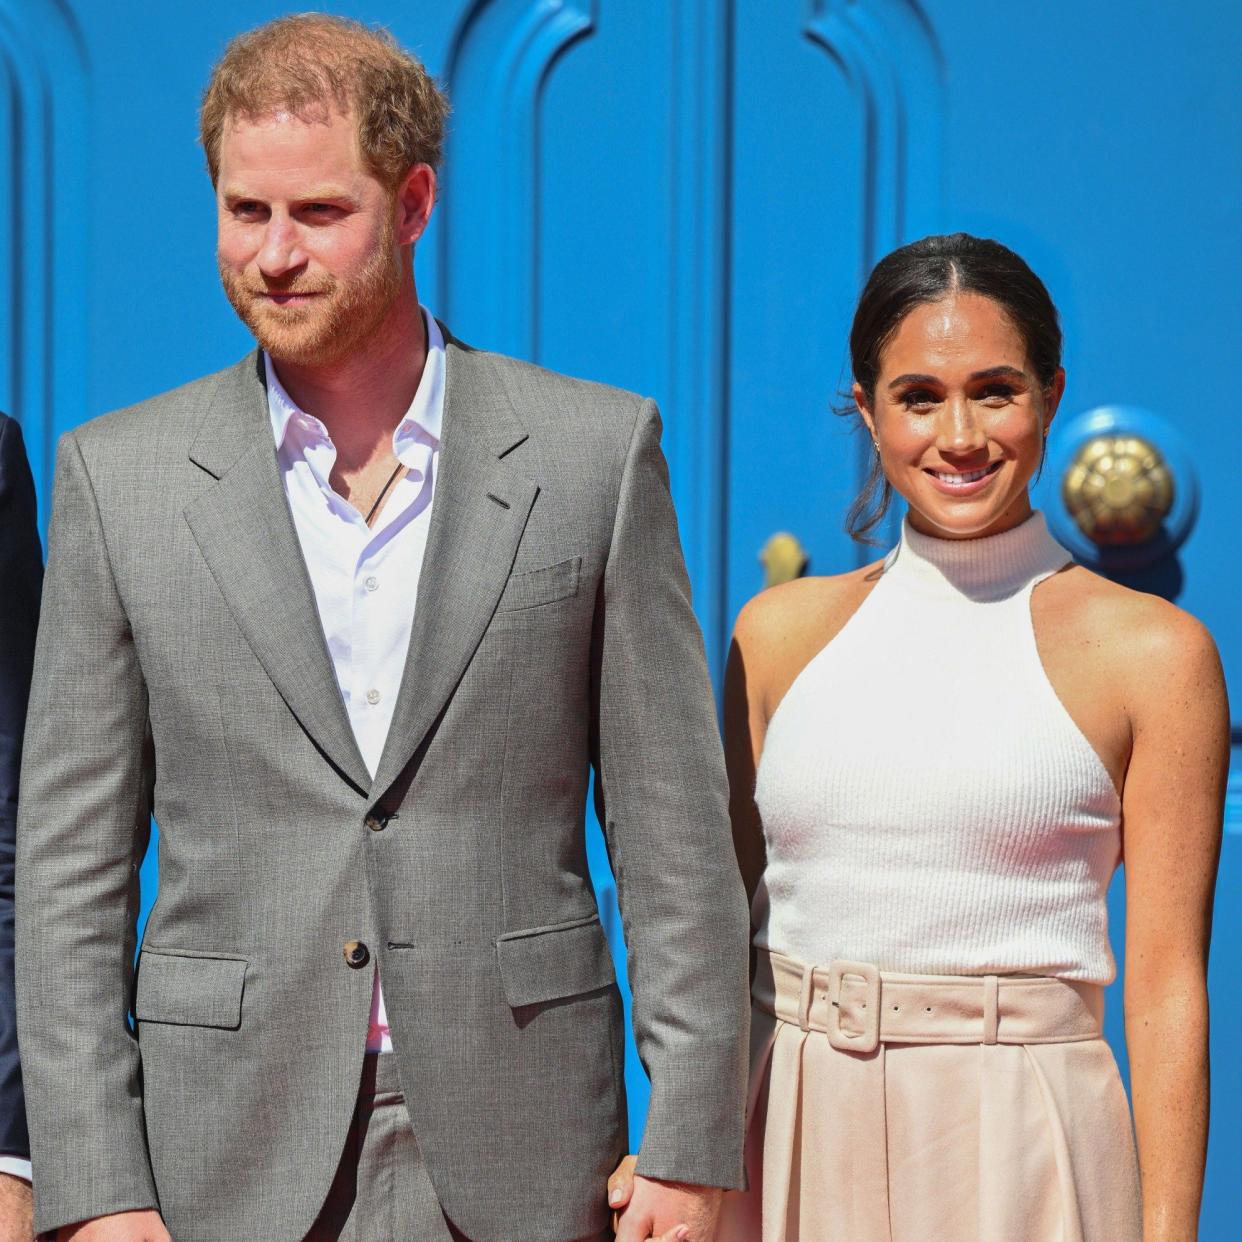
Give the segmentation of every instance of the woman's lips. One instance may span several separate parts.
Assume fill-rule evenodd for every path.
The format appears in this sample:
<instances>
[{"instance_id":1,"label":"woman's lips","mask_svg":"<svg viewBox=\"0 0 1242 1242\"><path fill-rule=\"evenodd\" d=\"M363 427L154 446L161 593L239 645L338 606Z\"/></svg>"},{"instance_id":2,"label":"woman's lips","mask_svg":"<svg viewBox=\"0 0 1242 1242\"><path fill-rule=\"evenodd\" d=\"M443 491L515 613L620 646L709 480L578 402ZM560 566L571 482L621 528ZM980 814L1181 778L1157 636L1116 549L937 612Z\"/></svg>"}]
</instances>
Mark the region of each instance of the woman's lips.
<instances>
[{"instance_id":1,"label":"woman's lips","mask_svg":"<svg viewBox=\"0 0 1242 1242\"><path fill-rule=\"evenodd\" d=\"M998 460L976 469L967 471L955 471L944 469L923 468L925 472L938 490L947 495L958 497L972 495L986 488L1001 466L1002 462Z\"/></svg>"}]
</instances>

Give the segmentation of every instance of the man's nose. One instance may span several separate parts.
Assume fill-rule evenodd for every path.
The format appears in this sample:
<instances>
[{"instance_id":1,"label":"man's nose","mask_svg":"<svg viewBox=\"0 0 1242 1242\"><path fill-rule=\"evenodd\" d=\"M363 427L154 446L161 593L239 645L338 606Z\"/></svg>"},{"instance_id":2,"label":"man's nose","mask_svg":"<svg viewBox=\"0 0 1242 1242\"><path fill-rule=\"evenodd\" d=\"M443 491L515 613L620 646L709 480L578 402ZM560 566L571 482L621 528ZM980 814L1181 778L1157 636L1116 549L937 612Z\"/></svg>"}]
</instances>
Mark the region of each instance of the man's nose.
<instances>
[{"instance_id":1,"label":"man's nose","mask_svg":"<svg viewBox=\"0 0 1242 1242\"><path fill-rule=\"evenodd\" d=\"M257 263L263 275L271 279L280 279L304 264L305 257L301 250L299 234L292 221L287 217L274 215L269 220L265 229L262 245L257 256Z\"/></svg>"},{"instance_id":2,"label":"man's nose","mask_svg":"<svg viewBox=\"0 0 1242 1242\"><path fill-rule=\"evenodd\" d=\"M962 455L978 451L986 446L986 437L969 401L962 397L946 400L942 409L937 431L938 446L942 451Z\"/></svg>"}]
</instances>

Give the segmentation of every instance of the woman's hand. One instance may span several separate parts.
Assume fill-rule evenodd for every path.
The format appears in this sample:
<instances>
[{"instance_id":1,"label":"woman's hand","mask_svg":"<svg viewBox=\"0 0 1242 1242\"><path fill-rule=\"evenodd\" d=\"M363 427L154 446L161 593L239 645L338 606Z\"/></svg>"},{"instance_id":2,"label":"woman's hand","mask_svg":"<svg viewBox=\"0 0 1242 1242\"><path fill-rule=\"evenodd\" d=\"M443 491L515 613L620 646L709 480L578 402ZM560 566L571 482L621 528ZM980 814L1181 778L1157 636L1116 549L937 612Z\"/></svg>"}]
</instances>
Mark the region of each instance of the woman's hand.
<instances>
[{"instance_id":1,"label":"woman's hand","mask_svg":"<svg viewBox=\"0 0 1242 1242\"><path fill-rule=\"evenodd\" d=\"M635 1170L637 1156L626 1156L609 1179L609 1205L612 1209L612 1229L619 1242L711 1242L723 1192L708 1186L689 1186L637 1176ZM662 1216L667 1227L657 1236L653 1223ZM685 1215L687 1220L666 1224L671 1210L674 1217Z\"/></svg>"},{"instance_id":2,"label":"woman's hand","mask_svg":"<svg viewBox=\"0 0 1242 1242\"><path fill-rule=\"evenodd\" d=\"M608 1180L607 1186L609 1206L613 1208L612 1226L615 1235L619 1228L621 1212L629 1203L632 1198L637 1157L631 1154L624 1157Z\"/></svg>"}]
</instances>

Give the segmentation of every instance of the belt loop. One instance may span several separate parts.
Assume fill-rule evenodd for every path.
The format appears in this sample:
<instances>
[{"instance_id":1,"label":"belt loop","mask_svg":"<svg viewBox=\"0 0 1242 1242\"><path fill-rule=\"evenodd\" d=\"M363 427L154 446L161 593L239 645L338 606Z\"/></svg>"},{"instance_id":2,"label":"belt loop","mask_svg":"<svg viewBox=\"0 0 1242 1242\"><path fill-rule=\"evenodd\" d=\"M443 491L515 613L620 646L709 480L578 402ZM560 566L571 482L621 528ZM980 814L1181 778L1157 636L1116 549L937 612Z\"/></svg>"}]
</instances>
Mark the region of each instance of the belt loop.
<instances>
[{"instance_id":1,"label":"belt loop","mask_svg":"<svg viewBox=\"0 0 1242 1242\"><path fill-rule=\"evenodd\" d=\"M996 975L986 975L983 980L983 1045L995 1045L998 1041L999 1009L999 981Z\"/></svg>"},{"instance_id":2,"label":"belt loop","mask_svg":"<svg viewBox=\"0 0 1242 1242\"><path fill-rule=\"evenodd\" d=\"M804 964L803 969L800 991L798 1011L798 1020L800 1028L803 1032L810 1032L810 1013L812 1002L814 986L814 967L809 964Z\"/></svg>"}]
</instances>

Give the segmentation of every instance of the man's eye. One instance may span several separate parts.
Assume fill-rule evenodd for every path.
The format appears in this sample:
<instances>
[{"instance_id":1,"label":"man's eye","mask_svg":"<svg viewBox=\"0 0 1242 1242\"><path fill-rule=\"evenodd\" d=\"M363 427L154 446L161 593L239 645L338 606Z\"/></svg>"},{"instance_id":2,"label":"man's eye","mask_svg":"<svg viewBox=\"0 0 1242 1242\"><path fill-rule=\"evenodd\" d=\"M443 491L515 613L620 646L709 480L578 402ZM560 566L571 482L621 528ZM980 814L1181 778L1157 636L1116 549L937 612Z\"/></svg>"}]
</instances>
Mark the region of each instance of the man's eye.
<instances>
[{"instance_id":1,"label":"man's eye","mask_svg":"<svg viewBox=\"0 0 1242 1242\"><path fill-rule=\"evenodd\" d=\"M258 203L250 201L242 201L234 204L233 209L233 214L239 216L252 216L258 213L260 208Z\"/></svg>"}]
</instances>

